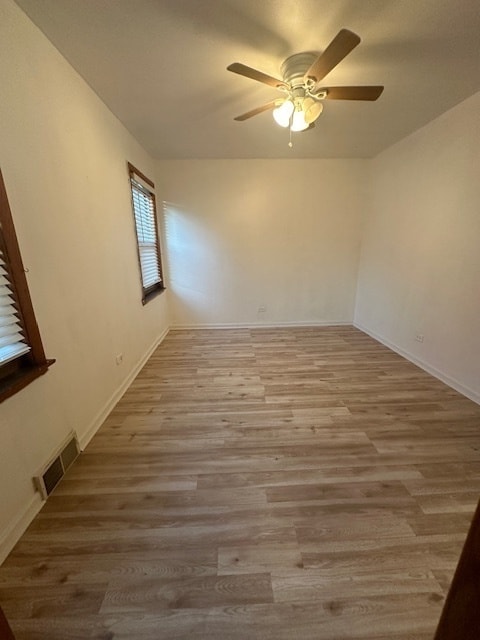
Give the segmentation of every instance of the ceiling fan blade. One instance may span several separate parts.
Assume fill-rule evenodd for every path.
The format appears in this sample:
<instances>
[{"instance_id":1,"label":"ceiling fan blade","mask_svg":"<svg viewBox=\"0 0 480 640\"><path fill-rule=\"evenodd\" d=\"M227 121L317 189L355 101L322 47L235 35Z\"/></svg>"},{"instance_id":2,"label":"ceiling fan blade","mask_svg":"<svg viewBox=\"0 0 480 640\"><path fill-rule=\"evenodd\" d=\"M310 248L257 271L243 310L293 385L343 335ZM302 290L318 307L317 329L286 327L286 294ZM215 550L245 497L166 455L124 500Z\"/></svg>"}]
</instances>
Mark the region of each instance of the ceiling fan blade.
<instances>
[{"instance_id":1,"label":"ceiling fan blade","mask_svg":"<svg viewBox=\"0 0 480 640\"><path fill-rule=\"evenodd\" d=\"M346 29L342 29L323 52L311 66L305 74L305 78L312 78L317 82L324 78L327 74L357 46L361 40L359 36L352 32Z\"/></svg>"},{"instance_id":2,"label":"ceiling fan blade","mask_svg":"<svg viewBox=\"0 0 480 640\"><path fill-rule=\"evenodd\" d=\"M268 110L273 109L277 104L277 100L272 101L234 118L235 121L243 121Z\"/></svg>"},{"instance_id":3,"label":"ceiling fan blade","mask_svg":"<svg viewBox=\"0 0 480 640\"><path fill-rule=\"evenodd\" d=\"M242 64L237 62L234 62L226 68L230 71L276 88L284 87L288 86L282 80L275 78L264 73Z\"/></svg>"},{"instance_id":4,"label":"ceiling fan blade","mask_svg":"<svg viewBox=\"0 0 480 640\"><path fill-rule=\"evenodd\" d=\"M327 92L326 99L339 100L354 100L373 101L377 100L384 90L384 86L342 86L340 87L333 87L321 89L319 91L325 90Z\"/></svg>"}]
</instances>

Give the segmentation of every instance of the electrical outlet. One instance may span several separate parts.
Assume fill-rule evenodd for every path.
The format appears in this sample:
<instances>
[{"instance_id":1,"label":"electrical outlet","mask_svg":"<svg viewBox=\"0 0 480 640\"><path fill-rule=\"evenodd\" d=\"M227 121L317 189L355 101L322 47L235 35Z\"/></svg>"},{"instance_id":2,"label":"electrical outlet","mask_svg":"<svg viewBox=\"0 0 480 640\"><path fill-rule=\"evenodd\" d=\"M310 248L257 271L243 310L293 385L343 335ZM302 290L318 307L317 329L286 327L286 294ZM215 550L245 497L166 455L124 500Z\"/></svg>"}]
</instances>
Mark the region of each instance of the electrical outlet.
<instances>
[{"instance_id":1,"label":"electrical outlet","mask_svg":"<svg viewBox=\"0 0 480 640\"><path fill-rule=\"evenodd\" d=\"M418 342L423 343L424 341L424 335L422 334L416 334L415 339Z\"/></svg>"},{"instance_id":2,"label":"electrical outlet","mask_svg":"<svg viewBox=\"0 0 480 640\"><path fill-rule=\"evenodd\" d=\"M265 313L267 309L266 310L266 306L262 305L258 307L258 313Z\"/></svg>"},{"instance_id":3,"label":"electrical outlet","mask_svg":"<svg viewBox=\"0 0 480 640\"><path fill-rule=\"evenodd\" d=\"M122 364L123 360L123 353L121 353L117 355L115 359L117 365L118 365Z\"/></svg>"}]
</instances>

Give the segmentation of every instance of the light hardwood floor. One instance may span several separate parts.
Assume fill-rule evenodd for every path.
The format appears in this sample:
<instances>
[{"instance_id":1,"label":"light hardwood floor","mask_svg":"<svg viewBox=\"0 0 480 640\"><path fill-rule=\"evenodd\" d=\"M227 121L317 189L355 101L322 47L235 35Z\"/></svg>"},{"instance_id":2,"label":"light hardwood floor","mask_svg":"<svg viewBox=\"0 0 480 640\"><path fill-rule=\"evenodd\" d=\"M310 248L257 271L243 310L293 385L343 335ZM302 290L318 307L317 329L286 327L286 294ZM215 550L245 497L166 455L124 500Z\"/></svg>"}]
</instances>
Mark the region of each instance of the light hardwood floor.
<instances>
[{"instance_id":1,"label":"light hardwood floor","mask_svg":"<svg viewBox=\"0 0 480 640\"><path fill-rule=\"evenodd\" d=\"M352 327L316 328L171 331L85 451L51 497L0 570L0 601L18 640L201 640L431 640L480 492L480 407Z\"/></svg>"}]
</instances>

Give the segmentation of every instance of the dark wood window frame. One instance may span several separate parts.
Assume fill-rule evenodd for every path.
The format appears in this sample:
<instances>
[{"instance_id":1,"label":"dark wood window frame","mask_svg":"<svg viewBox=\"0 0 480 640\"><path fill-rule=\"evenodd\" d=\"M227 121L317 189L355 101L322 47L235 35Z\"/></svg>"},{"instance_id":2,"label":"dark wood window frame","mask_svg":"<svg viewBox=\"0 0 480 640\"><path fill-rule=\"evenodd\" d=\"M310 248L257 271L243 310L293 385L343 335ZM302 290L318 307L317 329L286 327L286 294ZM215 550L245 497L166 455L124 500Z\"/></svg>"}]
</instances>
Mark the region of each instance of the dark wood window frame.
<instances>
[{"instance_id":1,"label":"dark wood window frame","mask_svg":"<svg viewBox=\"0 0 480 640\"><path fill-rule=\"evenodd\" d=\"M137 252L142 290L142 304L145 304L157 295L165 290L161 256L161 249L155 193L154 194L155 184L134 166L128 162L128 169L130 182L132 201L132 208L134 219L137 244ZM145 285L144 274L142 267L141 243L137 221L134 190L139 189L142 193L149 201L152 207L153 212L152 217L154 229L155 241L155 253L159 277L157 281L149 285Z\"/></svg>"},{"instance_id":2,"label":"dark wood window frame","mask_svg":"<svg viewBox=\"0 0 480 640\"><path fill-rule=\"evenodd\" d=\"M0 170L0 247L5 261L5 265L8 275L10 294L13 299L17 317L26 343L30 348L29 352L0 365L0 402L6 399L22 389L47 371L49 366L56 361L46 358L34 312L23 265L3 177Z\"/></svg>"}]
</instances>

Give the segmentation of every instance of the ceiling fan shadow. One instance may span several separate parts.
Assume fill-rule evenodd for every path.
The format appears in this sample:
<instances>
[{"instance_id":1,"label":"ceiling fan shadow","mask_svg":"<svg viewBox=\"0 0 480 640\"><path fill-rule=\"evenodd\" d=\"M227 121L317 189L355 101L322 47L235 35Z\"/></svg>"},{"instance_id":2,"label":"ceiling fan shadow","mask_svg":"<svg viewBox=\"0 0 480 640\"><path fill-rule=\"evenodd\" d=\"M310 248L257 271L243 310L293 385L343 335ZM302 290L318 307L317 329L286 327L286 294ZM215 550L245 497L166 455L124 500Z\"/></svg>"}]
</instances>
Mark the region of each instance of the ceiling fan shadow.
<instances>
[{"instance_id":1,"label":"ceiling fan shadow","mask_svg":"<svg viewBox=\"0 0 480 640\"><path fill-rule=\"evenodd\" d=\"M162 12L168 12L173 17L178 19L182 24L189 23L193 26L195 30L204 33L210 33L216 37L221 36L261 51L277 55L285 55L289 50L289 42L270 29L259 22L258 15L247 13L244 8L229 0L212 0L207 3L189 0L176 0L172 2L160 2Z\"/></svg>"},{"instance_id":2,"label":"ceiling fan shadow","mask_svg":"<svg viewBox=\"0 0 480 640\"><path fill-rule=\"evenodd\" d=\"M185 118L188 118L190 122L197 122L202 120L214 118L223 113L227 110L227 114L239 101L246 102L255 98L250 98L250 93L246 93L244 89L240 90L228 90L219 83L215 86L211 85L203 91L195 93L195 99L188 103L188 109L185 113ZM212 102L208 110L205 110L204 105L206 101L211 100L212 92L217 98Z\"/></svg>"}]
</instances>

